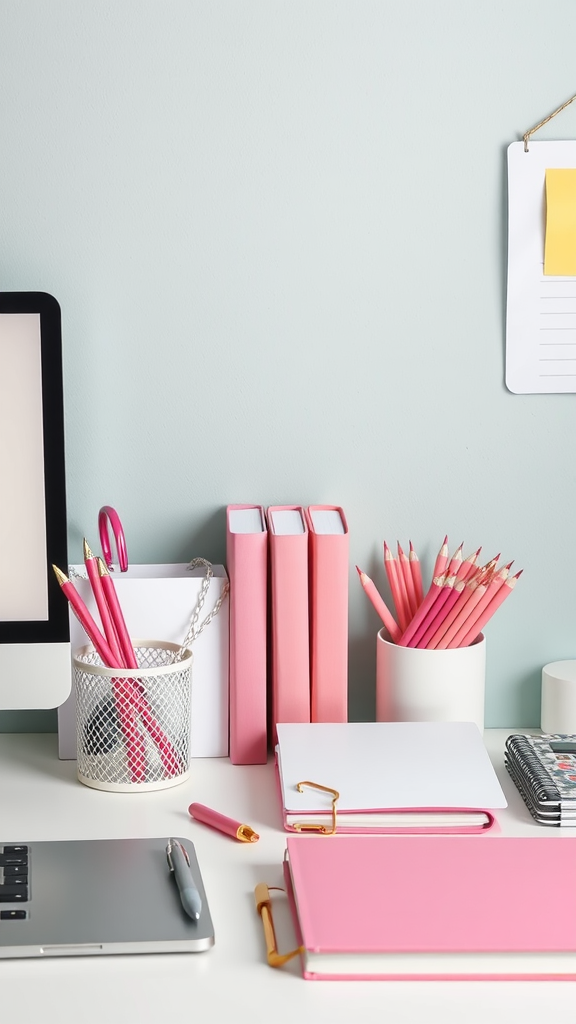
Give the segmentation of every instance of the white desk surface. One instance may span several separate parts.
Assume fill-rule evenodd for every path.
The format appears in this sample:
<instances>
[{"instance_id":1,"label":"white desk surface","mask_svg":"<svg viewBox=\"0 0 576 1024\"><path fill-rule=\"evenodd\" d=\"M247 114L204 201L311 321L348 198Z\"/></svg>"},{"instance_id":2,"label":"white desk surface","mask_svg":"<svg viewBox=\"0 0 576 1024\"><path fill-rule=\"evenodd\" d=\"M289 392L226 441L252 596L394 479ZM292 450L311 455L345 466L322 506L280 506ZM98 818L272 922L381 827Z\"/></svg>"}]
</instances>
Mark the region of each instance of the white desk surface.
<instances>
[{"instance_id":1,"label":"white desk surface","mask_svg":"<svg viewBox=\"0 0 576 1024\"><path fill-rule=\"evenodd\" d=\"M222 1024L244 1021L254 1024L374 1022L454 1022L470 1024L520 1020L525 1024L551 1019L576 1020L576 982L328 982L302 981L298 959L274 971L266 964L262 925L254 907L253 888L260 881L282 886L281 863L285 844L271 763L266 766L232 766L227 759L196 759L188 782L163 792L132 795L103 793L83 787L75 778L75 762L58 760L56 734L6 734L0 736L0 839L3 843L59 839L145 837L179 835L194 841L215 925L216 943L212 951L196 954L84 957L0 961L0 1019L8 1024L144 1024L192 1021ZM533 823L503 766L503 742L512 730L487 730L485 740L510 804L498 817L503 834L548 835L555 842L574 830L546 829ZM190 819L186 808L195 799L253 826L262 836L257 844L242 844ZM293 942L283 895L276 896L279 948L286 949ZM536 879L527 899L545 900L545 880Z\"/></svg>"}]
</instances>

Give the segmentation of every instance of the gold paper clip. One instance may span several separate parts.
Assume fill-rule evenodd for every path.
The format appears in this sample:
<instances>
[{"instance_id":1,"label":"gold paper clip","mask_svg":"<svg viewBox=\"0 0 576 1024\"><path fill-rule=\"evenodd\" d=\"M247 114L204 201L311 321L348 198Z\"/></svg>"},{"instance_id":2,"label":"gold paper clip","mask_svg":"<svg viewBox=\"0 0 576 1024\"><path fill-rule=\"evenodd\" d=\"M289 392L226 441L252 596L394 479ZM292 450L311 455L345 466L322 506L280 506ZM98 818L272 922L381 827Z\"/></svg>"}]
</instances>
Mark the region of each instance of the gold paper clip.
<instances>
[{"instance_id":1,"label":"gold paper clip","mask_svg":"<svg viewBox=\"0 0 576 1024\"><path fill-rule=\"evenodd\" d=\"M332 795L332 826L330 830L326 825L310 824L303 822L294 823L293 828L297 831L301 832L306 831L313 831L328 835L333 835L336 833L337 821L337 811L336 804L340 794L334 789L309 781L303 781L298 783L296 787L299 792L303 792L303 787L310 787L328 793Z\"/></svg>"},{"instance_id":2,"label":"gold paper clip","mask_svg":"<svg viewBox=\"0 0 576 1024\"><path fill-rule=\"evenodd\" d=\"M254 893L256 908L262 920L265 938L268 964L275 968L282 966L297 955L303 952L302 945L285 954L278 953L276 936L273 922L272 905L269 888L265 883L259 883L255 888ZM270 887L277 889L280 887Z\"/></svg>"}]
</instances>

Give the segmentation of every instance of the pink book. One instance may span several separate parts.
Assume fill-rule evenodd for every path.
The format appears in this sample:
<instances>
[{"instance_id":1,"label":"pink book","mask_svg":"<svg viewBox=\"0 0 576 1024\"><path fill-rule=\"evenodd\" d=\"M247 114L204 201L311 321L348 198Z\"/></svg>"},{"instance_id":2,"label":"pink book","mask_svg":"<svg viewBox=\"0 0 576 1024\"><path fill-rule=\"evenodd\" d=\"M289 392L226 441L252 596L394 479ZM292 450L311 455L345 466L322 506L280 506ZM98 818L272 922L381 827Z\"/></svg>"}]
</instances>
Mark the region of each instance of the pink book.
<instances>
[{"instance_id":1,"label":"pink book","mask_svg":"<svg viewBox=\"0 0 576 1024\"><path fill-rule=\"evenodd\" d=\"M300 506L273 506L267 510L270 551L272 703L272 724L275 740L277 722L310 722L309 616L308 591L308 533L303 510Z\"/></svg>"},{"instance_id":2,"label":"pink book","mask_svg":"<svg viewBox=\"0 0 576 1024\"><path fill-rule=\"evenodd\" d=\"M310 616L311 722L346 722L348 717L348 590L349 568L349 534L344 512L340 507L325 505L309 506L305 513L309 536L310 584L309 590Z\"/></svg>"},{"instance_id":3,"label":"pink book","mask_svg":"<svg viewBox=\"0 0 576 1024\"><path fill-rule=\"evenodd\" d=\"M284 871L302 955L304 977L308 979L479 980L509 979L576 980L576 886L573 881L576 858L576 835L556 842L549 837L453 836L406 836L291 837L287 839Z\"/></svg>"},{"instance_id":4,"label":"pink book","mask_svg":"<svg viewBox=\"0 0 576 1024\"><path fill-rule=\"evenodd\" d=\"M227 510L227 566L230 584L230 761L235 764L264 764L267 759L267 710L266 703L267 671L267 558L268 538L263 507L255 505L228 505Z\"/></svg>"}]
</instances>

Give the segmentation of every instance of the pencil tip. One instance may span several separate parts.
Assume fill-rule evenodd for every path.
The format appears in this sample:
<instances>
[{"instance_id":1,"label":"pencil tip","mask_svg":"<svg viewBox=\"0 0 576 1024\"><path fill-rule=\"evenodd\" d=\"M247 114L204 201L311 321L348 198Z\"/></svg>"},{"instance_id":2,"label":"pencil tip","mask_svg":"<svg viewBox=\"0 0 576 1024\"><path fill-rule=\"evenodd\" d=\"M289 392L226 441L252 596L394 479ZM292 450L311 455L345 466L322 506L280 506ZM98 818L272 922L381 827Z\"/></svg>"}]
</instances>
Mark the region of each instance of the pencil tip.
<instances>
[{"instance_id":1,"label":"pencil tip","mask_svg":"<svg viewBox=\"0 0 576 1024\"><path fill-rule=\"evenodd\" d=\"M108 569L101 557L97 557L99 575L101 576L109 575Z\"/></svg>"},{"instance_id":2,"label":"pencil tip","mask_svg":"<svg viewBox=\"0 0 576 1024\"><path fill-rule=\"evenodd\" d=\"M87 542L86 538L83 538L83 551L85 560L94 558L94 556Z\"/></svg>"},{"instance_id":3,"label":"pencil tip","mask_svg":"<svg viewBox=\"0 0 576 1024\"><path fill-rule=\"evenodd\" d=\"M59 584L61 586L65 583L69 582L68 578L57 566L53 564L52 567L53 569Z\"/></svg>"}]
</instances>

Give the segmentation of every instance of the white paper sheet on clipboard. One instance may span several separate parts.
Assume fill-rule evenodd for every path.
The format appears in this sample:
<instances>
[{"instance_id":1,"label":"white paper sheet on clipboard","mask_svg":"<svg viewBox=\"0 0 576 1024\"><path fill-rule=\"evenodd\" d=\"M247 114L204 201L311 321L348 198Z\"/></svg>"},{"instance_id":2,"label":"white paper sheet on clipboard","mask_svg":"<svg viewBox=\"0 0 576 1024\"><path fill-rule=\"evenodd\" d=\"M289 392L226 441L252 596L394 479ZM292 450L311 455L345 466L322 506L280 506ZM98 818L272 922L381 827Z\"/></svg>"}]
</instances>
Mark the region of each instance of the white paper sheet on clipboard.
<instances>
[{"instance_id":1,"label":"white paper sheet on clipboard","mask_svg":"<svg viewBox=\"0 0 576 1024\"><path fill-rule=\"evenodd\" d=\"M540 393L576 393L576 277L544 275L545 205L545 177L547 168L576 168L576 141L549 141L535 142L530 140L527 153L521 140L508 146L508 216L509 220L506 337L506 387L515 394Z\"/></svg>"}]
</instances>

